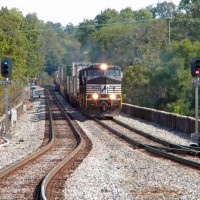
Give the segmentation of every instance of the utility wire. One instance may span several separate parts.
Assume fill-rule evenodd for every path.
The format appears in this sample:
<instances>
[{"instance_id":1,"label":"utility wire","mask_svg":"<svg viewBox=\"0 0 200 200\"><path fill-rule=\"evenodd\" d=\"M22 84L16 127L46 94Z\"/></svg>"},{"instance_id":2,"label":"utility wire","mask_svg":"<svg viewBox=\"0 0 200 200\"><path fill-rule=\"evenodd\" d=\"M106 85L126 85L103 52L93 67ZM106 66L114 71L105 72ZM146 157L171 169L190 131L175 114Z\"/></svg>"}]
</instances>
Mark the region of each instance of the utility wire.
<instances>
[{"instance_id":1,"label":"utility wire","mask_svg":"<svg viewBox=\"0 0 200 200\"><path fill-rule=\"evenodd\" d=\"M24 29L20 30L0 31L0 34L5 34L22 33L39 32L46 32L51 31L58 32L62 31L67 32L71 30L86 28L93 27L100 27L109 26L126 25L132 25L138 23L145 22L161 21L166 21L167 19L156 18L154 18L149 19L137 20L133 20L122 22L124 21L111 23L103 24L98 24L94 21L92 25L85 25L81 25L81 23L77 26L73 26L58 28L50 28L32 29L28 30ZM179 18L173 17L173 19L171 19L171 22L185 21L192 22L200 22L200 18ZM84 22L82 23L84 24Z\"/></svg>"},{"instance_id":2,"label":"utility wire","mask_svg":"<svg viewBox=\"0 0 200 200\"><path fill-rule=\"evenodd\" d=\"M156 21L166 21L167 19L156 18L152 18L150 19L136 20L132 20L123 22L119 22L103 24L98 24L94 22L92 25L81 25L81 23L77 26L73 26L58 28L51 28L45 29L47 28L24 30L20 30L4 31L0 31L0 34L4 34L21 33L37 32L41 32L56 31L56 32L63 31L67 32L68 31L77 29L81 28L98 27L110 26L119 25L129 25L137 23L145 22ZM171 22L175 22L180 20L183 21L196 22L200 22L200 18L179 18L173 17L173 19L171 19Z\"/></svg>"},{"instance_id":3,"label":"utility wire","mask_svg":"<svg viewBox=\"0 0 200 200\"><path fill-rule=\"evenodd\" d=\"M80 24L77 26L71 26L67 27L60 29L62 28L56 28L42 29L38 29L22 30L5 31L0 31L0 34L4 34L19 33L23 33L36 32L53 31L65 31L69 30L69 31L73 29L84 28L95 27L93 26L97 27L101 27L115 25L128 25L136 23L145 22L161 20L162 19L156 19L150 18L152 19L135 20L132 20L123 22L119 22L103 24L96 24L94 21L94 24L90 25L83 26Z\"/></svg>"}]
</instances>

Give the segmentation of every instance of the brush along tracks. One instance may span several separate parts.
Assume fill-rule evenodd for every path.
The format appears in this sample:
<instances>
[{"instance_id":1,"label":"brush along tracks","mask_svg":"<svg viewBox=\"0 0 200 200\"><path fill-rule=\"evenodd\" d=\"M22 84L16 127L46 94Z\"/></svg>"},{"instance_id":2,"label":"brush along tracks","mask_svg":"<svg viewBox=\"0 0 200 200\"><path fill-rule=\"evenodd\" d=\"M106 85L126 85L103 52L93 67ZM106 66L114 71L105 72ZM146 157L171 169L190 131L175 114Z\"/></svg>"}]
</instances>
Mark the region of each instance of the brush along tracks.
<instances>
[{"instance_id":1,"label":"brush along tracks","mask_svg":"<svg viewBox=\"0 0 200 200\"><path fill-rule=\"evenodd\" d=\"M50 184L50 189L48 189L49 184L45 185L42 184L43 178L47 184L49 181L49 179L44 178L50 171L53 172L52 168L53 170L58 168L54 166L61 166L65 165L66 158L72 157L74 151L78 152L81 154L78 161L70 165L71 166L66 169L70 169L70 174L74 170L84 157L86 153L85 151L80 153L81 149L87 146L87 144L79 132L80 131L74 132L78 128L75 128L69 117L67 117L57 104L54 99L50 94L46 94L47 98L47 103L49 110L49 120L47 120L49 124L48 130L49 134L49 143L44 147L36 152L36 153L25 159L0 172L0 189L1 199L39 199L40 197L44 199L48 196L48 199L60 197L62 196L62 188L53 188L58 186ZM67 176L63 177L63 173L59 178L59 180L53 177L53 183L59 183L65 181ZM43 196L41 194L41 183L43 186L42 190ZM60 161L63 163L59 165ZM61 171L64 173L66 171ZM79 149L80 151L76 150Z\"/></svg>"},{"instance_id":2,"label":"brush along tracks","mask_svg":"<svg viewBox=\"0 0 200 200\"><path fill-rule=\"evenodd\" d=\"M181 164L182 164L195 168L200 169L200 148L194 148L186 146L174 144L169 142L153 136L142 131L137 130L127 125L122 122L115 119L111 120L106 120L102 121L97 119L95 119L96 122L108 130L122 140L127 142L129 144L134 148L138 148L143 149L157 156L158 156L172 160Z\"/></svg>"}]
</instances>

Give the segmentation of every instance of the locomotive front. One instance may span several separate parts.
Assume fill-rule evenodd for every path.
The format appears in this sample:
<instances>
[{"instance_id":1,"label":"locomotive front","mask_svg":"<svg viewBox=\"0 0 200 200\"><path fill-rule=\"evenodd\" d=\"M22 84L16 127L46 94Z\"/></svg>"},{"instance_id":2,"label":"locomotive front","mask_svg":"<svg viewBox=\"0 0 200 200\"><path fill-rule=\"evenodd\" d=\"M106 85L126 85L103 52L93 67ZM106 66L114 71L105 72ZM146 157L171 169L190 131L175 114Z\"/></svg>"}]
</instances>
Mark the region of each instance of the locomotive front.
<instances>
[{"instance_id":1,"label":"locomotive front","mask_svg":"<svg viewBox=\"0 0 200 200\"><path fill-rule=\"evenodd\" d=\"M121 83L122 75L121 68L117 66L110 66L106 64L94 64L89 67L84 69L79 72L80 92L80 104L82 109L83 109L92 116L99 117L112 117L118 115L120 110L122 106Z\"/></svg>"}]
</instances>

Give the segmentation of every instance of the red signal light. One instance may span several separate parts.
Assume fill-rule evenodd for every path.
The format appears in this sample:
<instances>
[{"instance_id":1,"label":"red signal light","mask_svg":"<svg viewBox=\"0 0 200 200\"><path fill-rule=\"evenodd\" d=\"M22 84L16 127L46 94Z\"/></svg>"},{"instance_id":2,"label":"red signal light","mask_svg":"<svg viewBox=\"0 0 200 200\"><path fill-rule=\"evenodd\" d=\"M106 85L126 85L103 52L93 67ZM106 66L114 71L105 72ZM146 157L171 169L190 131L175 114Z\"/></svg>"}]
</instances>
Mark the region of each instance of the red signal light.
<instances>
[{"instance_id":1,"label":"red signal light","mask_svg":"<svg viewBox=\"0 0 200 200\"><path fill-rule=\"evenodd\" d=\"M197 75L199 75L200 74L200 70L196 70L195 73Z\"/></svg>"}]
</instances>

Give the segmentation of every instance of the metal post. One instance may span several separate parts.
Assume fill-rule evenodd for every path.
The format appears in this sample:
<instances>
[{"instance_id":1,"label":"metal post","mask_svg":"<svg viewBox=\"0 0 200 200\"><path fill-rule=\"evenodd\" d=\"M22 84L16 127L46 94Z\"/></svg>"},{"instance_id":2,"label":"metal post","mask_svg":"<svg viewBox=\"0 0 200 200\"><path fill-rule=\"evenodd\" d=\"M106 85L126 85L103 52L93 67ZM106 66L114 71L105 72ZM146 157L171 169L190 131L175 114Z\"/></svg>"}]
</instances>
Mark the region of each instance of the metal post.
<instances>
[{"instance_id":1,"label":"metal post","mask_svg":"<svg viewBox=\"0 0 200 200\"><path fill-rule=\"evenodd\" d=\"M6 84L5 100L5 134L8 133L8 85ZM8 78L6 78L6 81L8 81Z\"/></svg>"},{"instance_id":2,"label":"metal post","mask_svg":"<svg viewBox=\"0 0 200 200\"><path fill-rule=\"evenodd\" d=\"M198 85L199 77L196 77L195 92L195 133L198 134Z\"/></svg>"},{"instance_id":3,"label":"metal post","mask_svg":"<svg viewBox=\"0 0 200 200\"><path fill-rule=\"evenodd\" d=\"M171 18L172 17L168 18L168 41L170 44L170 39L171 35L170 37L171 32L170 27L170 22Z\"/></svg>"},{"instance_id":4,"label":"metal post","mask_svg":"<svg viewBox=\"0 0 200 200\"><path fill-rule=\"evenodd\" d=\"M195 86L195 132L190 134L192 135L191 136L192 144L189 145L192 146L200 146L200 139L198 127L198 89L199 81L199 77L196 77L195 80L192 81L192 82Z\"/></svg>"},{"instance_id":5,"label":"metal post","mask_svg":"<svg viewBox=\"0 0 200 200\"><path fill-rule=\"evenodd\" d=\"M170 25L172 18L172 3L170 0L170 9L169 7L170 10L169 11L167 21L168 19L168 41L170 44L171 36L171 23Z\"/></svg>"}]
</instances>

